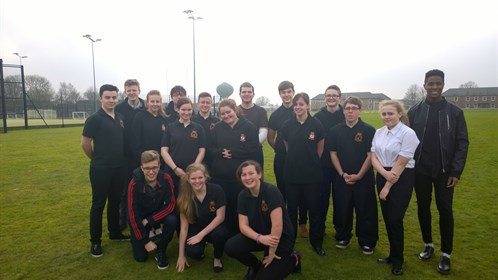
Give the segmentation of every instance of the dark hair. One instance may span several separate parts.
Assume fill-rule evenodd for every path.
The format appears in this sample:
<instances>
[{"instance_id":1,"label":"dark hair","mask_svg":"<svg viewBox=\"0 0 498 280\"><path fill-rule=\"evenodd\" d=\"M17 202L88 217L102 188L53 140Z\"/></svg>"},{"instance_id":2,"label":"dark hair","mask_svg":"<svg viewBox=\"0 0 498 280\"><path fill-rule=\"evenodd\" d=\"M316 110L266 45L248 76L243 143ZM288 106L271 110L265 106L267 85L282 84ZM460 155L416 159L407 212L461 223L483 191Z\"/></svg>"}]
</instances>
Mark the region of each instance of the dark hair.
<instances>
[{"instance_id":1,"label":"dark hair","mask_svg":"<svg viewBox=\"0 0 498 280\"><path fill-rule=\"evenodd\" d=\"M263 180L263 171L261 165L257 162L253 160L247 160L240 164L238 168L237 167L236 175L238 180L241 181L241 179L242 169L249 166L254 166L258 174L262 174L262 176L261 180Z\"/></svg>"},{"instance_id":2,"label":"dark hair","mask_svg":"<svg viewBox=\"0 0 498 280\"><path fill-rule=\"evenodd\" d=\"M444 72L438 69L434 69L429 71L425 74L425 78L424 83L425 84L428 78L432 76L438 76L442 78L444 84L444 76L445 76Z\"/></svg>"},{"instance_id":3,"label":"dark hair","mask_svg":"<svg viewBox=\"0 0 498 280\"><path fill-rule=\"evenodd\" d=\"M279 93L280 92L287 89L292 89L292 91L294 91L294 87L293 83L292 83L289 81L283 81L279 84L278 89Z\"/></svg>"},{"instance_id":4,"label":"dark hair","mask_svg":"<svg viewBox=\"0 0 498 280\"><path fill-rule=\"evenodd\" d=\"M350 104L357 105L359 108L360 110L362 107L362 102L360 98L353 96L349 96L351 97L348 97L345 101L343 106L346 107L346 104Z\"/></svg>"},{"instance_id":5,"label":"dark hair","mask_svg":"<svg viewBox=\"0 0 498 280\"><path fill-rule=\"evenodd\" d=\"M254 88L252 84L248 82L245 82L241 84L239 88L239 94L241 91L242 87L250 87L252 90L254 94Z\"/></svg>"},{"instance_id":6,"label":"dark hair","mask_svg":"<svg viewBox=\"0 0 498 280\"><path fill-rule=\"evenodd\" d=\"M182 108L180 107L186 104L190 104L193 108L192 101L187 97L181 97L178 101L176 105L176 108L178 109Z\"/></svg>"},{"instance_id":7,"label":"dark hair","mask_svg":"<svg viewBox=\"0 0 498 280\"><path fill-rule=\"evenodd\" d=\"M207 97L212 98L211 94L207 92L201 92L198 96L198 100L199 102L200 98Z\"/></svg>"},{"instance_id":8,"label":"dark hair","mask_svg":"<svg viewBox=\"0 0 498 280\"><path fill-rule=\"evenodd\" d=\"M119 91L119 90L116 86L109 84L105 84L101 86L99 90L99 96L102 97L104 91L115 91L117 94Z\"/></svg>"},{"instance_id":9,"label":"dark hair","mask_svg":"<svg viewBox=\"0 0 498 280\"><path fill-rule=\"evenodd\" d=\"M124 84L125 87L134 86L134 85L138 86L138 87L140 91L140 82L139 84L138 80L134 79L127 79Z\"/></svg>"},{"instance_id":10,"label":"dark hair","mask_svg":"<svg viewBox=\"0 0 498 280\"><path fill-rule=\"evenodd\" d=\"M171 90L170 93L171 98L175 93L180 93L180 95L186 96L186 91L184 87L179 85L174 86Z\"/></svg>"},{"instance_id":11,"label":"dark hair","mask_svg":"<svg viewBox=\"0 0 498 280\"><path fill-rule=\"evenodd\" d=\"M293 105L296 105L298 99L302 98L307 105L310 105L310 99L308 94L303 92L302 92L295 94L292 101Z\"/></svg>"},{"instance_id":12,"label":"dark hair","mask_svg":"<svg viewBox=\"0 0 498 280\"><path fill-rule=\"evenodd\" d=\"M342 93L340 89L337 85L331 85L327 87L325 91L325 92L330 89L333 89L337 91L340 97L342 94Z\"/></svg>"}]
</instances>

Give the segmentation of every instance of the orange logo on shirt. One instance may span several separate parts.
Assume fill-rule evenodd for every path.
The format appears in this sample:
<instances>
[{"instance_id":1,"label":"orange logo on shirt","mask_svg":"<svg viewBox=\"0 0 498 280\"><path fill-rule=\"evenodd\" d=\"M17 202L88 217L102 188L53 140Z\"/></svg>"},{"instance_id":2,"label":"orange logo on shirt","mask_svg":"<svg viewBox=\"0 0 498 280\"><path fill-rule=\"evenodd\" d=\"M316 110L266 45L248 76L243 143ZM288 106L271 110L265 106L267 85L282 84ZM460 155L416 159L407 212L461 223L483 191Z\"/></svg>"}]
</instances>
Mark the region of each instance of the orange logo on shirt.
<instances>
[{"instance_id":1,"label":"orange logo on shirt","mask_svg":"<svg viewBox=\"0 0 498 280\"><path fill-rule=\"evenodd\" d=\"M354 140L357 142L362 142L363 138L363 136L361 132L358 132L355 136Z\"/></svg>"},{"instance_id":2,"label":"orange logo on shirt","mask_svg":"<svg viewBox=\"0 0 498 280\"><path fill-rule=\"evenodd\" d=\"M245 134L241 134L240 137L240 142L245 142L246 141Z\"/></svg>"},{"instance_id":3,"label":"orange logo on shirt","mask_svg":"<svg viewBox=\"0 0 498 280\"><path fill-rule=\"evenodd\" d=\"M197 131L193 130L191 133L190 137L196 139L198 138L198 134Z\"/></svg>"},{"instance_id":4,"label":"orange logo on shirt","mask_svg":"<svg viewBox=\"0 0 498 280\"><path fill-rule=\"evenodd\" d=\"M315 132L311 131L309 135L309 140L315 140Z\"/></svg>"},{"instance_id":5,"label":"orange logo on shirt","mask_svg":"<svg viewBox=\"0 0 498 280\"><path fill-rule=\"evenodd\" d=\"M261 204L261 208L262 212L267 212L268 210L268 206L265 200L263 199Z\"/></svg>"},{"instance_id":6,"label":"orange logo on shirt","mask_svg":"<svg viewBox=\"0 0 498 280\"><path fill-rule=\"evenodd\" d=\"M216 205L214 200L211 200L209 204L210 205L209 210L210 208L210 212L216 212Z\"/></svg>"},{"instance_id":7,"label":"orange logo on shirt","mask_svg":"<svg viewBox=\"0 0 498 280\"><path fill-rule=\"evenodd\" d=\"M210 128L210 130L214 129L215 125L215 123L211 123Z\"/></svg>"}]
</instances>

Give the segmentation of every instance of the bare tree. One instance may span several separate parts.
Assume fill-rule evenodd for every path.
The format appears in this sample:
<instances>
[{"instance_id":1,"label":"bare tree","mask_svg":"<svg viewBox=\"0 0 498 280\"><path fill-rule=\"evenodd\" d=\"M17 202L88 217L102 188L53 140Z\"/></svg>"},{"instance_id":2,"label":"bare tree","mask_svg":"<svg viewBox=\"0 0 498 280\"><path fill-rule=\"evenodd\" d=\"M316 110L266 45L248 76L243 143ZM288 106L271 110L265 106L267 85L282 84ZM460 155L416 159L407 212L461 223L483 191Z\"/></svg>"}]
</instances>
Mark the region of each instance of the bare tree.
<instances>
[{"instance_id":1,"label":"bare tree","mask_svg":"<svg viewBox=\"0 0 498 280\"><path fill-rule=\"evenodd\" d=\"M42 76L36 75L27 75L25 78L26 87L26 91L30 98L35 104L40 103L49 103L52 99L55 93L55 91L52 86L52 85L48 79Z\"/></svg>"},{"instance_id":2,"label":"bare tree","mask_svg":"<svg viewBox=\"0 0 498 280\"><path fill-rule=\"evenodd\" d=\"M270 104L270 101L268 97L264 96L261 96L256 99L255 104L259 106L266 106Z\"/></svg>"},{"instance_id":3,"label":"bare tree","mask_svg":"<svg viewBox=\"0 0 498 280\"><path fill-rule=\"evenodd\" d=\"M60 82L60 87L58 91L58 96L54 98L56 101L61 99L62 98L63 103L73 103L73 104L80 100L81 100L81 95L71 83Z\"/></svg>"},{"instance_id":4,"label":"bare tree","mask_svg":"<svg viewBox=\"0 0 498 280\"><path fill-rule=\"evenodd\" d=\"M403 99L403 101L405 105L410 107L414 105L416 103L424 98L424 89L416 84L411 84L405 93L405 95Z\"/></svg>"},{"instance_id":5,"label":"bare tree","mask_svg":"<svg viewBox=\"0 0 498 280\"><path fill-rule=\"evenodd\" d=\"M460 85L459 88L479 88L478 84L472 81L469 81L465 83Z\"/></svg>"},{"instance_id":6,"label":"bare tree","mask_svg":"<svg viewBox=\"0 0 498 280\"><path fill-rule=\"evenodd\" d=\"M83 99L86 100L92 100L94 99L94 91L93 86L89 87L88 87L86 91L83 94ZM97 99L98 96L95 97Z\"/></svg>"}]
</instances>

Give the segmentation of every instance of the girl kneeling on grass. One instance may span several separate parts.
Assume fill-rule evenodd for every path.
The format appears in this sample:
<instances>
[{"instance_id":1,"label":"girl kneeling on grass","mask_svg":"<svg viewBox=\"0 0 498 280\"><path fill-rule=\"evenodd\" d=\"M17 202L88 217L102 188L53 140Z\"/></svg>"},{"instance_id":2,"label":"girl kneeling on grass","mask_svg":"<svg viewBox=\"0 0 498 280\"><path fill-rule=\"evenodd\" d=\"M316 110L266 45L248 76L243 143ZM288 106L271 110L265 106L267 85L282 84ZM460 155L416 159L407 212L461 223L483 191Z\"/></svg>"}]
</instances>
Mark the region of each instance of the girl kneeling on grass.
<instances>
[{"instance_id":1,"label":"girl kneeling on grass","mask_svg":"<svg viewBox=\"0 0 498 280\"><path fill-rule=\"evenodd\" d=\"M222 188L216 184L207 183L209 176L205 167L201 164L197 163L193 163L186 168L185 173L181 180L177 206L180 216L179 255L176 267L179 272L182 272L185 268L189 266L186 256L196 259L202 259L204 256L204 251L206 242L212 243L214 247L214 258L213 269L215 273L223 271L223 266L221 260L225 243L229 236L229 233L223 223L225 219L226 198Z\"/></svg>"}]
</instances>

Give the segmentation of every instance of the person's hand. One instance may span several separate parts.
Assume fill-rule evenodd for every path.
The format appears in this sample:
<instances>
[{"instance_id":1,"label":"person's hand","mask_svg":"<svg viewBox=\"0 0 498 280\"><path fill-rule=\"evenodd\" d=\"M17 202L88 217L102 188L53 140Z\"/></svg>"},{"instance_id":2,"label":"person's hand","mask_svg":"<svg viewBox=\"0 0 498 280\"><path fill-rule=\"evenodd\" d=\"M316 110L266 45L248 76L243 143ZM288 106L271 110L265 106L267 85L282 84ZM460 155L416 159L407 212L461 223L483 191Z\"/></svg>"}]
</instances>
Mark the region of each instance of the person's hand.
<instances>
[{"instance_id":1,"label":"person's hand","mask_svg":"<svg viewBox=\"0 0 498 280\"><path fill-rule=\"evenodd\" d=\"M448 179L447 184L447 188L452 188L456 187L457 184L459 180L457 177L451 177L451 175Z\"/></svg>"},{"instance_id":2,"label":"person's hand","mask_svg":"<svg viewBox=\"0 0 498 280\"><path fill-rule=\"evenodd\" d=\"M387 199L387 197L390 191L390 188L384 187L383 188L379 194L379 198L382 200L386 201Z\"/></svg>"},{"instance_id":3,"label":"person's hand","mask_svg":"<svg viewBox=\"0 0 498 280\"><path fill-rule=\"evenodd\" d=\"M202 241L204 237L203 237L198 234L194 236L193 236L188 239L187 239L186 243L189 245L194 245Z\"/></svg>"},{"instance_id":4,"label":"person's hand","mask_svg":"<svg viewBox=\"0 0 498 280\"><path fill-rule=\"evenodd\" d=\"M185 172L182 168L178 167L174 170L175 175L179 176L177 177L182 177L185 173Z\"/></svg>"},{"instance_id":5,"label":"person's hand","mask_svg":"<svg viewBox=\"0 0 498 280\"><path fill-rule=\"evenodd\" d=\"M146 226L148 224L148 220L147 219L143 219L142 222L143 226Z\"/></svg>"},{"instance_id":6,"label":"person's hand","mask_svg":"<svg viewBox=\"0 0 498 280\"><path fill-rule=\"evenodd\" d=\"M145 246L146 251L149 252L153 251L157 249L157 245L153 242L151 241L149 241Z\"/></svg>"},{"instance_id":7,"label":"person's hand","mask_svg":"<svg viewBox=\"0 0 498 280\"><path fill-rule=\"evenodd\" d=\"M278 246L279 242L279 237L270 235L262 235L261 237L260 235L259 241L260 243L270 247L274 247L275 248Z\"/></svg>"},{"instance_id":8,"label":"person's hand","mask_svg":"<svg viewBox=\"0 0 498 280\"><path fill-rule=\"evenodd\" d=\"M227 149L223 149L223 150L222 154L224 158L231 159L232 157L231 151Z\"/></svg>"},{"instance_id":9,"label":"person's hand","mask_svg":"<svg viewBox=\"0 0 498 280\"><path fill-rule=\"evenodd\" d=\"M185 256L181 257L179 257L177 261L176 268L178 272L183 272L185 268L186 267L184 266L189 267L189 264Z\"/></svg>"},{"instance_id":10,"label":"person's hand","mask_svg":"<svg viewBox=\"0 0 498 280\"><path fill-rule=\"evenodd\" d=\"M396 172L392 171L388 171L387 175L386 180L392 184L394 184L399 180L399 176Z\"/></svg>"},{"instance_id":11,"label":"person's hand","mask_svg":"<svg viewBox=\"0 0 498 280\"><path fill-rule=\"evenodd\" d=\"M344 179L346 183L347 184L352 185L354 184L361 179L357 174L346 174L344 175Z\"/></svg>"},{"instance_id":12,"label":"person's hand","mask_svg":"<svg viewBox=\"0 0 498 280\"><path fill-rule=\"evenodd\" d=\"M265 268L270 265L274 258L275 259L280 259L282 258L278 256L275 254L269 254L269 255L264 257L262 263L263 264Z\"/></svg>"}]
</instances>

